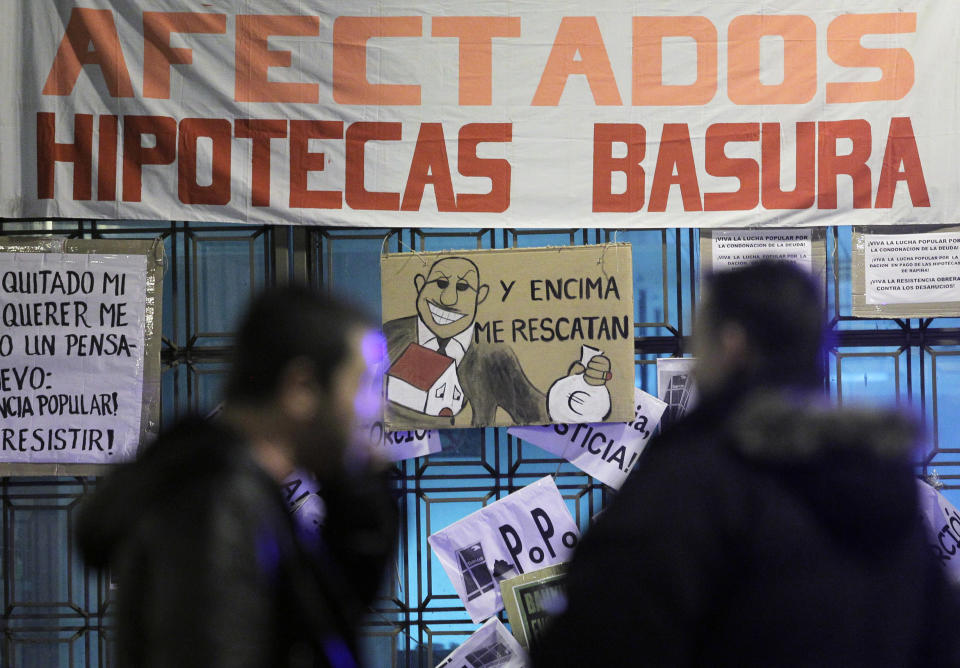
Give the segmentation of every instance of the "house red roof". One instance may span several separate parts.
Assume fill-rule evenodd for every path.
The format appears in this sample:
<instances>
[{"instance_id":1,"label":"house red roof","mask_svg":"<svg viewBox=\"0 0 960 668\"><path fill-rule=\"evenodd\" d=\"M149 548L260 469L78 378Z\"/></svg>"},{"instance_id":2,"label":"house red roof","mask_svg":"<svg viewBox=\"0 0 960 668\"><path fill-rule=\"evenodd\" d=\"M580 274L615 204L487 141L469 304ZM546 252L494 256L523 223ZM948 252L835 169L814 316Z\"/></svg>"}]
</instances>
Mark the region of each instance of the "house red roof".
<instances>
[{"instance_id":1,"label":"house red roof","mask_svg":"<svg viewBox=\"0 0 960 668\"><path fill-rule=\"evenodd\" d=\"M412 342L389 368L388 375L405 381L417 388L424 391L428 391L454 361L451 357L444 355Z\"/></svg>"}]
</instances>

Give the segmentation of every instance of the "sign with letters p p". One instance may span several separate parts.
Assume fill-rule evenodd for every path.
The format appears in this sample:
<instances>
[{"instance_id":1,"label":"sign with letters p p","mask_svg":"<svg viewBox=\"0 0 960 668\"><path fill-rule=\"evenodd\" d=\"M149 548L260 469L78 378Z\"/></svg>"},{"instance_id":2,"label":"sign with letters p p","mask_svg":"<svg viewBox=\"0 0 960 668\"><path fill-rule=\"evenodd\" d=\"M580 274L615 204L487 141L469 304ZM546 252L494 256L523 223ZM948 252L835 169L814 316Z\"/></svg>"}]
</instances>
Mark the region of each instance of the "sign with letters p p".
<instances>
[{"instance_id":1,"label":"sign with letters p p","mask_svg":"<svg viewBox=\"0 0 960 668\"><path fill-rule=\"evenodd\" d=\"M504 607L499 585L501 580L568 560L579 540L579 531L552 477L545 477L469 515L463 519L431 535L428 541L475 624L493 615Z\"/></svg>"}]
</instances>

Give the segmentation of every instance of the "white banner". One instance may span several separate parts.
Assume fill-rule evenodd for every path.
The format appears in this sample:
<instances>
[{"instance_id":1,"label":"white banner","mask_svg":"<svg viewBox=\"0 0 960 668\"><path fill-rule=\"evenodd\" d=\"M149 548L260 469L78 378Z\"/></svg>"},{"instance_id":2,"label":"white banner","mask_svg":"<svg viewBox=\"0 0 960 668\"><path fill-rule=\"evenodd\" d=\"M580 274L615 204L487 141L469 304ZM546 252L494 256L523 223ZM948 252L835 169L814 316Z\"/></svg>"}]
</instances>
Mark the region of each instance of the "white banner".
<instances>
[{"instance_id":1,"label":"white banner","mask_svg":"<svg viewBox=\"0 0 960 668\"><path fill-rule=\"evenodd\" d=\"M565 424L509 428L507 433L569 461L580 469L614 489L620 488L655 430L666 407L666 403L636 388L634 392L636 417L631 423Z\"/></svg>"},{"instance_id":2,"label":"white banner","mask_svg":"<svg viewBox=\"0 0 960 668\"><path fill-rule=\"evenodd\" d=\"M960 3L937 0L784 0L780 2L622 2L618 0L474 0L454 4L432 0L242 0L189 4L176 0L35 0L5 3L1 32L0 137L6 168L0 174L0 217L163 219L370 226L523 227L795 227L843 223L854 212L859 225L953 222L960 205L959 41Z\"/></svg>"},{"instance_id":3,"label":"white banner","mask_svg":"<svg viewBox=\"0 0 960 668\"><path fill-rule=\"evenodd\" d=\"M114 463L133 457L139 444L143 383L146 280L147 256L66 253L0 252L0 424L0 462Z\"/></svg>"},{"instance_id":4,"label":"white banner","mask_svg":"<svg viewBox=\"0 0 960 668\"><path fill-rule=\"evenodd\" d=\"M960 301L960 233L935 233L898 235L864 234L864 272L867 304L905 304L951 302Z\"/></svg>"},{"instance_id":5,"label":"white banner","mask_svg":"<svg viewBox=\"0 0 960 668\"><path fill-rule=\"evenodd\" d=\"M946 498L930 485L918 479L918 489L921 513L927 533L930 546L952 582L960 584L960 513Z\"/></svg>"},{"instance_id":6,"label":"white banner","mask_svg":"<svg viewBox=\"0 0 960 668\"><path fill-rule=\"evenodd\" d=\"M517 641L497 618L492 618L485 623L462 644L443 660L436 668L525 668L528 664L526 653Z\"/></svg>"},{"instance_id":7,"label":"white banner","mask_svg":"<svg viewBox=\"0 0 960 668\"><path fill-rule=\"evenodd\" d=\"M503 609L503 602L499 586L501 580L568 560L579 539L579 531L552 477L545 477L469 515L465 518L429 536L428 541L475 624Z\"/></svg>"}]
</instances>

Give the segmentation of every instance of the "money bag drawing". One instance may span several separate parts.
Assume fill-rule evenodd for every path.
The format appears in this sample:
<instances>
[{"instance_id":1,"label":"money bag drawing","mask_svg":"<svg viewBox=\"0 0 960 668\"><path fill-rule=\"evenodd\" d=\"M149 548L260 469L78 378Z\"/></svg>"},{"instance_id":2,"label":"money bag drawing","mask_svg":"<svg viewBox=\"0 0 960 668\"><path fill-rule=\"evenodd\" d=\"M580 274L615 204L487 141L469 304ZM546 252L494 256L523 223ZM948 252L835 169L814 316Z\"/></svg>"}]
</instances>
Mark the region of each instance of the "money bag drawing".
<instances>
[{"instance_id":1,"label":"money bag drawing","mask_svg":"<svg viewBox=\"0 0 960 668\"><path fill-rule=\"evenodd\" d=\"M386 392L390 411L407 424L417 423L430 428L450 427L468 403L472 409L471 427L494 424L498 407L507 412L516 424L541 424L549 422L592 422L604 420L610 413L610 395L605 385L612 376L610 360L599 350L583 345L581 358L560 371L546 393L529 380L510 344L473 339L478 308L489 296L489 285L485 284L475 263L466 257L446 256L434 261L427 271L413 277L416 290L415 315L394 319L383 324L391 365L387 373Z\"/></svg>"}]
</instances>

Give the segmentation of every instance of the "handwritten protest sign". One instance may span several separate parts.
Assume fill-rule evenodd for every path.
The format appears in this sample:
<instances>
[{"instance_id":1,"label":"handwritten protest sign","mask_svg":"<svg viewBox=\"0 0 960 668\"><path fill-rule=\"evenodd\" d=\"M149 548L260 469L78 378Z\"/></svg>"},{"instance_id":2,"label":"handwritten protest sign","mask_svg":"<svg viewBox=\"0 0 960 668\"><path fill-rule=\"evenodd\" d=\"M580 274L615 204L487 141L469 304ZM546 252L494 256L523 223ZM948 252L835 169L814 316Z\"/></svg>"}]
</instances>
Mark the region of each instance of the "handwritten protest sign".
<instances>
[{"instance_id":1,"label":"handwritten protest sign","mask_svg":"<svg viewBox=\"0 0 960 668\"><path fill-rule=\"evenodd\" d=\"M381 258L384 331L387 337L390 365L386 380L387 407L386 424L389 430L561 423L624 422L632 419L633 357L633 294L630 244L608 244L599 246L392 254Z\"/></svg>"},{"instance_id":2,"label":"handwritten protest sign","mask_svg":"<svg viewBox=\"0 0 960 668\"><path fill-rule=\"evenodd\" d=\"M526 653L523 649L497 618L492 618L485 623L462 644L443 660L436 668L524 668L528 665Z\"/></svg>"},{"instance_id":3,"label":"handwritten protest sign","mask_svg":"<svg viewBox=\"0 0 960 668\"><path fill-rule=\"evenodd\" d=\"M875 233L879 228L854 228L851 257L852 314L859 317L890 318L917 317L948 317L960 314L960 227L954 225L935 228L920 234L915 229L899 226L885 227L882 234Z\"/></svg>"},{"instance_id":4,"label":"handwritten protest sign","mask_svg":"<svg viewBox=\"0 0 960 668\"><path fill-rule=\"evenodd\" d=\"M601 423L586 425L571 425L561 424L545 426L515 427L508 429L508 433L569 461L582 470L615 489L619 489L655 430L666 407L666 403L639 389L634 388L635 416L630 423Z\"/></svg>"},{"instance_id":5,"label":"handwritten protest sign","mask_svg":"<svg viewBox=\"0 0 960 668\"><path fill-rule=\"evenodd\" d=\"M949 579L955 583L960 584L960 511L932 486L918 479L918 488L922 519L927 531L929 545L946 571Z\"/></svg>"},{"instance_id":6,"label":"handwritten protest sign","mask_svg":"<svg viewBox=\"0 0 960 668\"><path fill-rule=\"evenodd\" d=\"M579 531L552 478L545 477L469 515L465 518L429 536L428 541L474 622L480 622L504 608L499 583L507 578L568 560L579 539Z\"/></svg>"},{"instance_id":7,"label":"handwritten protest sign","mask_svg":"<svg viewBox=\"0 0 960 668\"><path fill-rule=\"evenodd\" d=\"M147 258L143 255L17 252L1 252L0 261L0 397L0 462L30 462L113 463L132 457L140 442L145 356Z\"/></svg>"}]
</instances>

